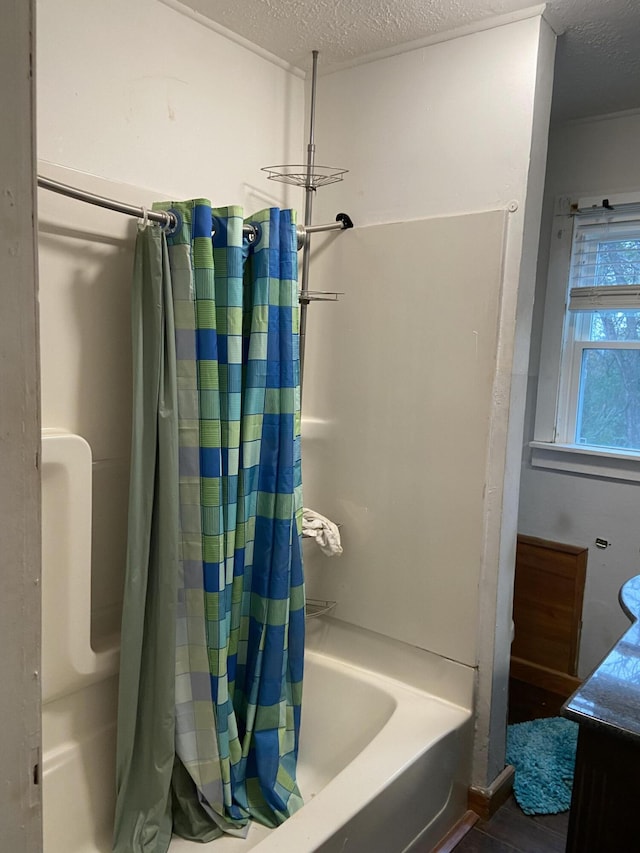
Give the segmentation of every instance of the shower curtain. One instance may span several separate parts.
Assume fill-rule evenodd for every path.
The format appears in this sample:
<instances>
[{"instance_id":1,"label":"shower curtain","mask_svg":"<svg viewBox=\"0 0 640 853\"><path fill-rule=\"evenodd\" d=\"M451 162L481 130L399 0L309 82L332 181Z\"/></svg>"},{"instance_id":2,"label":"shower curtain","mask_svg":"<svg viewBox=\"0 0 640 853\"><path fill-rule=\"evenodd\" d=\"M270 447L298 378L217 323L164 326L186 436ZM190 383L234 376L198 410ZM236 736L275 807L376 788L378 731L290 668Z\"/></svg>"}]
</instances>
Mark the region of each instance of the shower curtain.
<instances>
[{"instance_id":1,"label":"shower curtain","mask_svg":"<svg viewBox=\"0 0 640 853\"><path fill-rule=\"evenodd\" d=\"M250 218L259 235L253 246L243 236L242 208L213 209L206 199L171 204L179 226L168 238L156 225L140 231L136 247L132 309L134 370L134 396L128 550L122 625L114 843L114 853L165 853L173 831L192 840L208 841L224 833L245 835L249 818L274 827L303 804L296 780L304 642L304 592L300 537L302 516L296 235L294 212L272 208Z\"/></svg>"}]
</instances>

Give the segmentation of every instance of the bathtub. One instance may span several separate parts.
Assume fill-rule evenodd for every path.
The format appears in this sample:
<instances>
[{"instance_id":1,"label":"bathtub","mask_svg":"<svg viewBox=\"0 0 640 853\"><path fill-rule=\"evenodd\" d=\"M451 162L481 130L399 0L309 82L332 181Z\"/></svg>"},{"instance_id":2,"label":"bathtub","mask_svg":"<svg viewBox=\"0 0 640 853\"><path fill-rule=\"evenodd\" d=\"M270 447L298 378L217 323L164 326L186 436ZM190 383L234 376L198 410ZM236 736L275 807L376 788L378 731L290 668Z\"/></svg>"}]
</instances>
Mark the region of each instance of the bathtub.
<instances>
[{"instance_id":1,"label":"bathtub","mask_svg":"<svg viewBox=\"0 0 640 853\"><path fill-rule=\"evenodd\" d=\"M196 853L197 849L234 853L251 850L261 853L396 853L430 850L465 811L470 772L472 676L467 668L327 616L308 621L298 782L306 805L274 831L253 823L245 840L227 837L200 846L174 837L169 853Z\"/></svg>"},{"instance_id":2,"label":"bathtub","mask_svg":"<svg viewBox=\"0 0 640 853\"><path fill-rule=\"evenodd\" d=\"M259 853L360 853L428 852L466 809L472 738L473 670L441 657L325 616L308 620L300 752L297 776L306 805L276 830L252 824L246 839L223 837L203 846L174 837L169 853L194 853L204 850L232 853L258 849ZM80 499L71 484L83 481L80 472L69 471L67 466L91 466L85 444L51 436L43 453L43 561L43 741L44 853L108 853L113 819L117 648L92 649L86 613L70 613L70 607L83 605L81 594L71 595L68 604L61 602L67 576L75 577L71 540L77 544L78 522L68 524L74 536L65 537L62 507ZM55 543L45 536L53 523ZM86 500L77 504L77 512L86 512ZM90 570L83 555L85 583ZM55 573L55 582L47 581L47 572Z\"/></svg>"}]
</instances>

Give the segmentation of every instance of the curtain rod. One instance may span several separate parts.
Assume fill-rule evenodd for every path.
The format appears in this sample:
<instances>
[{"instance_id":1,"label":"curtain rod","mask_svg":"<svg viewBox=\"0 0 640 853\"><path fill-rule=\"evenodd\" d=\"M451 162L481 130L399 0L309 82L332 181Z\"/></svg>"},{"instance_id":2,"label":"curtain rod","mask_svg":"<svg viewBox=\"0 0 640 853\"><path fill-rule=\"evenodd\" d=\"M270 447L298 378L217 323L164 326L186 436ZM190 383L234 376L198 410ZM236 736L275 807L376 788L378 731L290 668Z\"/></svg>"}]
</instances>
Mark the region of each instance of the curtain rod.
<instances>
[{"instance_id":1,"label":"curtain rod","mask_svg":"<svg viewBox=\"0 0 640 853\"><path fill-rule=\"evenodd\" d=\"M156 222L168 229L174 228L176 224L176 216L169 211L152 211L88 192L42 176L38 174L37 179L38 186L71 198L141 219L146 217L149 221ZM298 250L303 247L307 239L307 234L316 232L352 228L353 224L348 214L341 213L336 216L336 223L306 227L298 225L297 230ZM243 228L243 233L252 243L256 237L256 230L251 224L245 224Z\"/></svg>"}]
</instances>

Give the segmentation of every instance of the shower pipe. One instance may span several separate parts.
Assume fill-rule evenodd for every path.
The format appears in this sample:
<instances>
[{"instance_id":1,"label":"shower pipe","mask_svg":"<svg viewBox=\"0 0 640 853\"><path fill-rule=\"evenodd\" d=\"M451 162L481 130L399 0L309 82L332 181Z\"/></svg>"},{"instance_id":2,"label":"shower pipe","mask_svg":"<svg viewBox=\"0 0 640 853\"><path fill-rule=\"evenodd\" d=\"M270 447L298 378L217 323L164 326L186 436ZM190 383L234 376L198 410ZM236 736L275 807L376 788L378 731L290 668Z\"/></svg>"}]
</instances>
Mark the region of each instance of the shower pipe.
<instances>
[{"instance_id":1,"label":"shower pipe","mask_svg":"<svg viewBox=\"0 0 640 853\"><path fill-rule=\"evenodd\" d=\"M315 140L314 136L317 76L318 51L312 50L312 72L310 110L309 141L307 147L304 223L305 229L311 226L312 218L313 196L315 189L313 178L315 159ZM308 284L310 253L310 240L306 239L304 244L302 261L300 307L299 332L300 386L302 391L304 371L306 340L307 310L310 301L308 297Z\"/></svg>"},{"instance_id":2,"label":"shower pipe","mask_svg":"<svg viewBox=\"0 0 640 853\"><path fill-rule=\"evenodd\" d=\"M94 194L39 175L37 181L39 187L87 203L127 215L157 223L171 232L177 225L177 218L171 211L152 211L145 208L132 205ZM347 215L341 213L336 216L336 222L324 225L310 226L296 226L298 250L307 248L309 234L322 231L341 230L352 227L351 221ZM249 242L254 242L257 236L255 227L246 223L243 227L243 234L248 238ZM310 222L310 206L309 216L305 215L305 223ZM308 256L306 262L308 274ZM303 275L305 262L303 257Z\"/></svg>"}]
</instances>

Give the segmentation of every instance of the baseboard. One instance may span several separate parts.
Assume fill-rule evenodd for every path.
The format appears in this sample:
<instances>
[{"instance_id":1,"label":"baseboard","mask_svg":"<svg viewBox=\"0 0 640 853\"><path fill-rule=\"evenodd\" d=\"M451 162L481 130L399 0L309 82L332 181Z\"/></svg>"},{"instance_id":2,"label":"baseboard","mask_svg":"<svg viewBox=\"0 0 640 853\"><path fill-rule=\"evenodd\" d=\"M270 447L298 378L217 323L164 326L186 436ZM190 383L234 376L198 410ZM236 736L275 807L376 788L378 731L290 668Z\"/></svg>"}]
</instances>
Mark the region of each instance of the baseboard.
<instances>
[{"instance_id":1,"label":"baseboard","mask_svg":"<svg viewBox=\"0 0 640 853\"><path fill-rule=\"evenodd\" d=\"M463 815L451 829L432 849L429 853L451 853L472 828L479 819L478 814L470 809Z\"/></svg>"},{"instance_id":2,"label":"baseboard","mask_svg":"<svg viewBox=\"0 0 640 853\"><path fill-rule=\"evenodd\" d=\"M572 695L580 686L582 682L579 678L562 672L550 669L541 665L512 656L510 666L510 677L559 695L565 699Z\"/></svg>"},{"instance_id":3,"label":"baseboard","mask_svg":"<svg viewBox=\"0 0 640 853\"><path fill-rule=\"evenodd\" d=\"M512 790L515 771L513 766L507 765L504 769L494 780L488 788L482 788L473 786L469 788L468 797L468 808L477 814L481 820L489 820L492 816L509 797Z\"/></svg>"}]
</instances>

